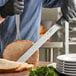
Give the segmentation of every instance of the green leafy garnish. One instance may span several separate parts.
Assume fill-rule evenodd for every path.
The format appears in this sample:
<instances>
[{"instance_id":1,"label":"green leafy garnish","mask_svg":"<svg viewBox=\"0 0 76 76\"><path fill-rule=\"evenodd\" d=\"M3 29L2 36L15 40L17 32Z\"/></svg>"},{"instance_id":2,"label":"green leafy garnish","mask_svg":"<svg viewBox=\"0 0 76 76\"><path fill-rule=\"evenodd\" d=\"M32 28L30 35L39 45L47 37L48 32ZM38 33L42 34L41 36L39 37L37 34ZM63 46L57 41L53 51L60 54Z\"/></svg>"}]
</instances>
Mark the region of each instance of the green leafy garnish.
<instances>
[{"instance_id":1,"label":"green leafy garnish","mask_svg":"<svg viewBox=\"0 0 76 76\"><path fill-rule=\"evenodd\" d=\"M44 66L40 67L36 67L38 68L34 70L30 70L30 72L29 76L59 76L59 73L54 69L56 68L51 67Z\"/></svg>"}]
</instances>

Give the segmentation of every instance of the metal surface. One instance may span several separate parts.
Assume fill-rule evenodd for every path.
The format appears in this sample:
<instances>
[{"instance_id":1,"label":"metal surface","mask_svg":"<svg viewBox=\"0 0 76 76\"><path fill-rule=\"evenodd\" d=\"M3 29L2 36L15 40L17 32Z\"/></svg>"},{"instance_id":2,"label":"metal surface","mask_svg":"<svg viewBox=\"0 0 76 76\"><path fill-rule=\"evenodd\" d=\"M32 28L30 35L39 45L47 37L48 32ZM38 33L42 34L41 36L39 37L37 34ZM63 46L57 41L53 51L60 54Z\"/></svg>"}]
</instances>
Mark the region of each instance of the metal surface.
<instances>
[{"instance_id":1,"label":"metal surface","mask_svg":"<svg viewBox=\"0 0 76 76\"><path fill-rule=\"evenodd\" d=\"M20 40L21 39L20 32L20 27L19 29L20 25L20 14L18 15L16 15L16 27L17 31L15 32L17 32L16 36L16 40ZM21 1L23 0L19 0L17 1Z\"/></svg>"},{"instance_id":2,"label":"metal surface","mask_svg":"<svg viewBox=\"0 0 76 76\"><path fill-rule=\"evenodd\" d=\"M66 20L65 23L65 54L69 54L69 24Z\"/></svg>"},{"instance_id":3,"label":"metal surface","mask_svg":"<svg viewBox=\"0 0 76 76\"><path fill-rule=\"evenodd\" d=\"M16 40L20 40L21 39L20 34L19 25L20 27L20 15L16 15L16 30L17 28L16 33Z\"/></svg>"},{"instance_id":4,"label":"metal surface","mask_svg":"<svg viewBox=\"0 0 76 76\"><path fill-rule=\"evenodd\" d=\"M30 49L20 57L17 61L20 62L24 62L36 52L36 50L40 48L49 38L55 34L55 32L57 32L60 28L61 30L61 24L63 23L64 19L62 16L56 23L57 24L55 24L42 36Z\"/></svg>"}]
</instances>

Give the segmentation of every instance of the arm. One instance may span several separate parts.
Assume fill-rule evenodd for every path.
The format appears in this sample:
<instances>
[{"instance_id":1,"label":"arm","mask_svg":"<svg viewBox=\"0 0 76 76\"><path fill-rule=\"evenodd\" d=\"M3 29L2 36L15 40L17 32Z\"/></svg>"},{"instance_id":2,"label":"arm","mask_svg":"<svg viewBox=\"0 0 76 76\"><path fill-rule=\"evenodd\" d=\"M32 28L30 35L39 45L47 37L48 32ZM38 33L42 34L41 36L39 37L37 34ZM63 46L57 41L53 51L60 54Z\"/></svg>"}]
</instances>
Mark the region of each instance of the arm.
<instances>
[{"instance_id":1,"label":"arm","mask_svg":"<svg viewBox=\"0 0 76 76\"><path fill-rule=\"evenodd\" d=\"M43 0L43 6L44 8L48 8L59 7L61 6L61 0Z\"/></svg>"},{"instance_id":2,"label":"arm","mask_svg":"<svg viewBox=\"0 0 76 76\"><path fill-rule=\"evenodd\" d=\"M5 19L0 16L0 23L2 23Z\"/></svg>"}]
</instances>

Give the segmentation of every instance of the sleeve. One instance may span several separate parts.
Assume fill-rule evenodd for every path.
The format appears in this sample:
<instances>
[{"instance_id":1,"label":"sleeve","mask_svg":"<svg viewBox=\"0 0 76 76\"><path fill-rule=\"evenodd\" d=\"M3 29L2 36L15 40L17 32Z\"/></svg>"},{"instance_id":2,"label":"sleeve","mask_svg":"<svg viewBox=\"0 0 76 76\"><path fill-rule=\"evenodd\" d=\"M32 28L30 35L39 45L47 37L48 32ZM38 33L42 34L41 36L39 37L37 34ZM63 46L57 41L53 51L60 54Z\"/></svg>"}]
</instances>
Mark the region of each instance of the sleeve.
<instances>
[{"instance_id":1,"label":"sleeve","mask_svg":"<svg viewBox=\"0 0 76 76\"><path fill-rule=\"evenodd\" d=\"M42 3L44 8L48 8L59 7L61 6L61 1L63 0L43 0L43 2Z\"/></svg>"}]
</instances>

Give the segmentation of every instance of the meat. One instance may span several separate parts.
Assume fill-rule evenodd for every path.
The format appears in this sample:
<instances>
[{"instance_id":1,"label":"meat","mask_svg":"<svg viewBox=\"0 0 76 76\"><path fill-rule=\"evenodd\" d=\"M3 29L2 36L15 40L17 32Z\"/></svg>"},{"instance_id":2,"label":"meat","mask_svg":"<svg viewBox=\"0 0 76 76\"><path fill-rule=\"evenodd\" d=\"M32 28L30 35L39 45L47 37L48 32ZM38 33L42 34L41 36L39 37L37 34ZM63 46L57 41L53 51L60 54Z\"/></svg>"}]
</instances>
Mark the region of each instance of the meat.
<instances>
[{"instance_id":1,"label":"meat","mask_svg":"<svg viewBox=\"0 0 76 76\"><path fill-rule=\"evenodd\" d=\"M46 32L46 30L44 26L42 25L40 25L40 34L39 38L41 38ZM46 41L51 41L50 38Z\"/></svg>"},{"instance_id":2,"label":"meat","mask_svg":"<svg viewBox=\"0 0 76 76\"><path fill-rule=\"evenodd\" d=\"M21 66L16 69L15 71L17 72L25 70L33 69L34 65L25 63L26 62L21 62Z\"/></svg>"},{"instance_id":3,"label":"meat","mask_svg":"<svg viewBox=\"0 0 76 76\"><path fill-rule=\"evenodd\" d=\"M3 58L6 59L14 61L17 61L21 55L22 56L34 43L32 41L24 40L18 40L13 42L9 44L8 44L4 50L3 54ZM37 50L26 62L30 64L32 64L36 65L38 61L39 57L39 51Z\"/></svg>"},{"instance_id":4,"label":"meat","mask_svg":"<svg viewBox=\"0 0 76 76\"><path fill-rule=\"evenodd\" d=\"M0 59L0 72L12 72L16 70L17 68L21 66L21 64L20 63L16 63L13 61L9 61L5 59Z\"/></svg>"},{"instance_id":5,"label":"meat","mask_svg":"<svg viewBox=\"0 0 76 76\"><path fill-rule=\"evenodd\" d=\"M46 29L41 25L40 26L40 34L42 34L46 33Z\"/></svg>"},{"instance_id":6,"label":"meat","mask_svg":"<svg viewBox=\"0 0 76 76\"><path fill-rule=\"evenodd\" d=\"M11 60L4 59L0 59L0 72L20 72L20 71L32 69L34 66L34 65L21 62L9 61Z\"/></svg>"}]
</instances>

